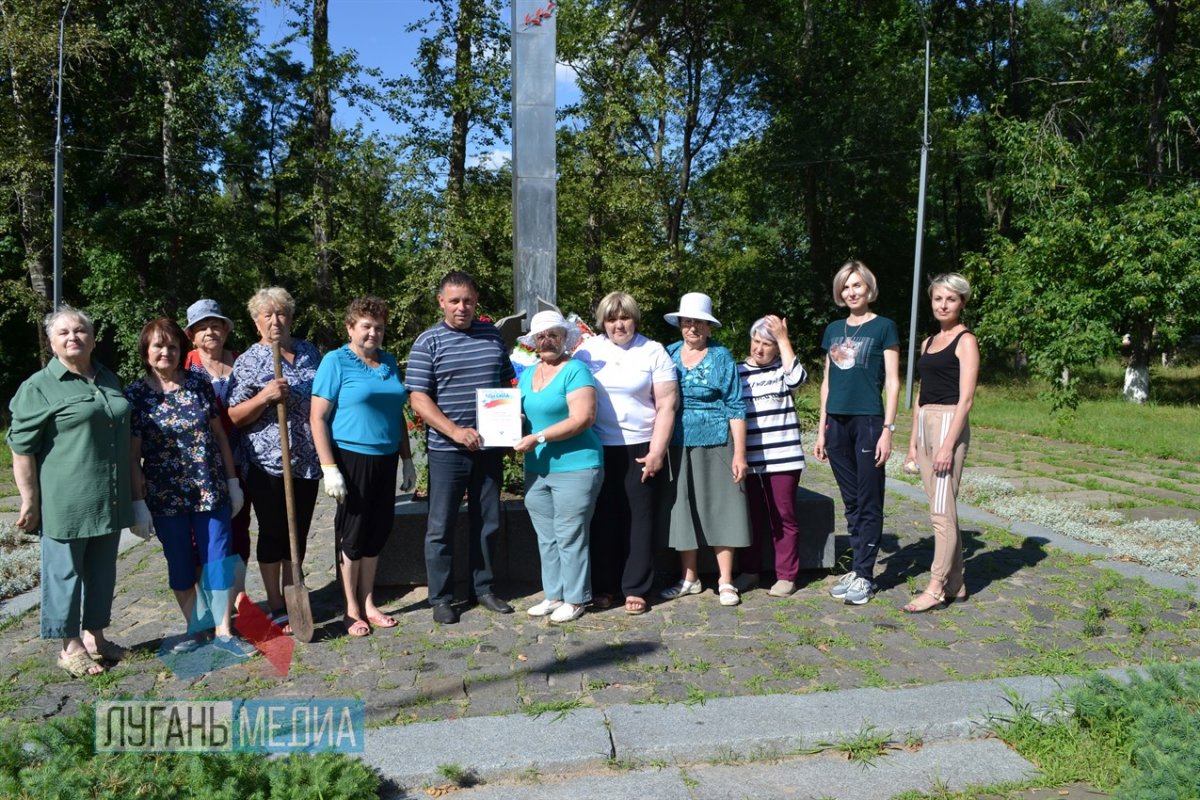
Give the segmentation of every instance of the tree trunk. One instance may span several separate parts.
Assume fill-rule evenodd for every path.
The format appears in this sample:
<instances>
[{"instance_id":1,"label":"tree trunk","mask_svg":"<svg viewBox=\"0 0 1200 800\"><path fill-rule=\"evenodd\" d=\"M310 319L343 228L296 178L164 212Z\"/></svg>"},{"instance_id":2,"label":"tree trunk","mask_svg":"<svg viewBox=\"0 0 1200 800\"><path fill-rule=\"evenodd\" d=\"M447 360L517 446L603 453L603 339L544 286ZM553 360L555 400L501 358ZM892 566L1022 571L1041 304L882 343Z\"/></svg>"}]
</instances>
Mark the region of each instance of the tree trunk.
<instances>
[{"instance_id":1,"label":"tree trunk","mask_svg":"<svg viewBox=\"0 0 1200 800\"><path fill-rule=\"evenodd\" d=\"M1135 323L1129 339L1123 395L1126 400L1140 404L1147 402L1150 383L1149 365L1153 342L1153 325L1146 321Z\"/></svg>"},{"instance_id":2,"label":"tree trunk","mask_svg":"<svg viewBox=\"0 0 1200 800\"><path fill-rule=\"evenodd\" d=\"M455 248L458 226L463 214L463 205L465 194L465 166L470 125L470 107L469 100L472 78L472 32L480 15L474 0L460 0L455 29L455 47L454 90L451 102L452 113L451 130L448 157L448 203L450 215L450 224L444 243L446 249L451 250Z\"/></svg>"},{"instance_id":3,"label":"tree trunk","mask_svg":"<svg viewBox=\"0 0 1200 800\"><path fill-rule=\"evenodd\" d=\"M1165 115L1168 95L1170 91L1168 61L1174 49L1179 11L1176 0L1147 0L1153 16L1153 44L1155 53L1149 69L1151 84L1146 144L1147 174L1148 188L1154 189L1163 171L1167 160L1168 146Z\"/></svg>"},{"instance_id":4,"label":"tree trunk","mask_svg":"<svg viewBox=\"0 0 1200 800\"><path fill-rule=\"evenodd\" d=\"M22 260L31 288L38 298L38 307L32 310L39 343L40 359L44 366L50 355L49 344L39 318L50 309L53 293L52 233L49 226L52 220L47 213L47 198L52 192L52 173L46 169L47 162L36 158L26 158L12 171L14 192L19 218L20 232L24 253ZM15 119L15 129L12 133L22 154L44 153L52 142L49 131L36 131L36 122L52 122L54 117L46 108L31 109L27 101L25 77L12 53L7 53L6 63ZM0 14L6 26L11 24L12 12L7 2L0 2Z\"/></svg>"}]
</instances>

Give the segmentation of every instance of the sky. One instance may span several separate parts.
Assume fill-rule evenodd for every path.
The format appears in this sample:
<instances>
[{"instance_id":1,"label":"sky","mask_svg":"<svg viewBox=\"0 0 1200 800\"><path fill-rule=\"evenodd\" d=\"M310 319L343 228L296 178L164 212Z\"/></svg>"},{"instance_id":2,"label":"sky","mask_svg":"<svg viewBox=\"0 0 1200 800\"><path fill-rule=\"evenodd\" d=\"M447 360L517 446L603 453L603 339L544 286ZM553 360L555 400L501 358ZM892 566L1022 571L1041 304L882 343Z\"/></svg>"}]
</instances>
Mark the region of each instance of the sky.
<instances>
[{"instance_id":1,"label":"sky","mask_svg":"<svg viewBox=\"0 0 1200 800\"><path fill-rule=\"evenodd\" d=\"M357 52L359 63L366 67L377 67L389 76L411 73L416 46L421 34L406 32L406 26L427 16L434 6L425 0L329 0L329 32L333 50L353 49ZM275 6L270 0L260 0L258 17L261 28L261 42L270 45L289 33L287 9ZM341 100L335 110L335 125L350 126L361 120L365 129L385 135L401 132L395 122L383 115L377 113L374 120L362 116L358 109L350 108ZM578 99L573 70L560 63L556 71L557 77L556 96L559 107ZM512 155L506 143L494 152L469 154L475 162L501 163ZM307 53L296 52L297 58L307 62ZM506 3L504 14L507 21L512 13Z\"/></svg>"}]
</instances>

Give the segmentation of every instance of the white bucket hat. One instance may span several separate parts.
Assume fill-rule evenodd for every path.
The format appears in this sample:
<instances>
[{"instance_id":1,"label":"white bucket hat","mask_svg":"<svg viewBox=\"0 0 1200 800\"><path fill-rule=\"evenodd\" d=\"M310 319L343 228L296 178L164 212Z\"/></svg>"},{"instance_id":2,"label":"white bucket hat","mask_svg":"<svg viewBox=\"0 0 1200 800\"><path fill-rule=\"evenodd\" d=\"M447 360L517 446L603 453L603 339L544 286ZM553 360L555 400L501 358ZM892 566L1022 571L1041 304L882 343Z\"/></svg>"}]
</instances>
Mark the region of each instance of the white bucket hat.
<instances>
[{"instance_id":1,"label":"white bucket hat","mask_svg":"<svg viewBox=\"0 0 1200 800\"><path fill-rule=\"evenodd\" d=\"M682 296L678 311L670 313L664 315L664 319L671 325L678 327L680 318L696 319L710 322L715 329L721 327L721 323L712 315L712 300L708 295L698 292L690 292Z\"/></svg>"},{"instance_id":2,"label":"white bucket hat","mask_svg":"<svg viewBox=\"0 0 1200 800\"><path fill-rule=\"evenodd\" d=\"M536 313L530 322L530 329L528 333L520 337L519 341L525 346L537 350L534 339L536 335L555 328L565 331L566 339L564 350L568 354L573 352L579 344L582 338L582 334L578 327L570 323L558 312L551 310L546 310Z\"/></svg>"}]
</instances>

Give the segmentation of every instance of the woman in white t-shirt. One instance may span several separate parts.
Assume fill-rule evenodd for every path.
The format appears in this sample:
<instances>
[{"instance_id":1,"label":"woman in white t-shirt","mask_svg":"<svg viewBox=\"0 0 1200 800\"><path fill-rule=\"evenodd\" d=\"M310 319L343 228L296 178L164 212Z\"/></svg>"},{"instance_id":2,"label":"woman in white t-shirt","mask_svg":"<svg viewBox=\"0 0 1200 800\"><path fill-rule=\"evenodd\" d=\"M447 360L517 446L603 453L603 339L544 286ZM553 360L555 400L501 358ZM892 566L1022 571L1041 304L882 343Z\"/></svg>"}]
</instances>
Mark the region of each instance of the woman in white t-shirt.
<instances>
[{"instance_id":1,"label":"woman in white t-shirt","mask_svg":"<svg viewBox=\"0 0 1200 800\"><path fill-rule=\"evenodd\" d=\"M609 608L623 596L626 614L644 614L653 578L654 519L657 496L667 486L666 455L674 424L677 399L676 369L663 346L636 332L641 313L635 300L624 292L606 294L596 309L597 328L603 328L603 335L586 339L574 356L590 369L597 384L597 412L594 427L604 449L604 480L591 523L590 540L594 607Z\"/></svg>"}]
</instances>

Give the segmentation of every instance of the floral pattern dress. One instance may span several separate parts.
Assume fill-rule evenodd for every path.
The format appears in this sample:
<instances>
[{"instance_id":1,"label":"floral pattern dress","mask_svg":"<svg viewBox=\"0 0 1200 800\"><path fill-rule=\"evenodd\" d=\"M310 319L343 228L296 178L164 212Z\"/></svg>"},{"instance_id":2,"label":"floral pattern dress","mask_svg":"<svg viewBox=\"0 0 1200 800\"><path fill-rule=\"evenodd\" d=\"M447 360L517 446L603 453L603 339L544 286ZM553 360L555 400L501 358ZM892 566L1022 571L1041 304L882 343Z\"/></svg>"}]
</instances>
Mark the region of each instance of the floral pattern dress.
<instances>
[{"instance_id":1,"label":"floral pattern dress","mask_svg":"<svg viewBox=\"0 0 1200 800\"><path fill-rule=\"evenodd\" d=\"M286 407L292 472L295 478L313 480L321 478L320 462L312 438L310 416L312 386L321 358L315 346L305 340L293 339L293 362L282 361L283 375L289 385ZM250 347L237 358L231 375L227 405L233 407L255 396L266 384L275 379L271 347L260 342ZM249 463L276 477L283 475L282 454L277 412L272 408L267 410L253 423L242 429L244 453Z\"/></svg>"},{"instance_id":2,"label":"floral pattern dress","mask_svg":"<svg viewBox=\"0 0 1200 800\"><path fill-rule=\"evenodd\" d=\"M185 370L180 388L170 392L160 392L150 386L144 378L133 382L124 391L132 409L131 434L141 440L142 467L147 486L146 502L153 516L166 516L212 511L229 503L222 457L211 427L211 420L219 416L216 399L208 380Z\"/></svg>"}]
</instances>

